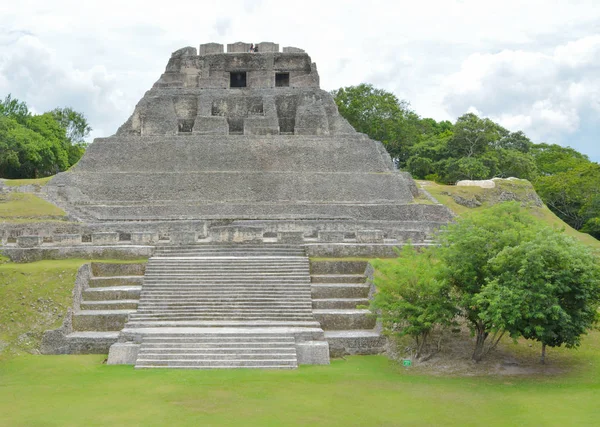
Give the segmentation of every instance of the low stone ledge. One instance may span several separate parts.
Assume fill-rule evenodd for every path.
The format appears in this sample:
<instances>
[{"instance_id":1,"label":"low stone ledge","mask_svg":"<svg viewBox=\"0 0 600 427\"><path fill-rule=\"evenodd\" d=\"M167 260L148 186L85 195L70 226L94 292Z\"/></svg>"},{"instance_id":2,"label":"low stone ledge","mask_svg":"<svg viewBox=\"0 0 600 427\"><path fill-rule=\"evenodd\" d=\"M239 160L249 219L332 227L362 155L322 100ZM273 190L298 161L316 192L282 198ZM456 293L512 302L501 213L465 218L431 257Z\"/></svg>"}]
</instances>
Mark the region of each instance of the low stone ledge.
<instances>
[{"instance_id":1,"label":"low stone ledge","mask_svg":"<svg viewBox=\"0 0 600 427\"><path fill-rule=\"evenodd\" d=\"M224 226L222 227L213 227L209 230L209 234L213 242L232 243L259 243L263 242L263 228L259 227L235 226Z\"/></svg>"},{"instance_id":2,"label":"low stone ledge","mask_svg":"<svg viewBox=\"0 0 600 427\"><path fill-rule=\"evenodd\" d=\"M197 243L197 233L194 231L172 231L169 236L171 244L178 244L180 245L193 244Z\"/></svg>"},{"instance_id":3,"label":"low stone ledge","mask_svg":"<svg viewBox=\"0 0 600 427\"><path fill-rule=\"evenodd\" d=\"M306 341L304 342L297 342L296 345L297 359L299 365L330 365L329 346L328 341Z\"/></svg>"},{"instance_id":4,"label":"low stone ledge","mask_svg":"<svg viewBox=\"0 0 600 427\"><path fill-rule=\"evenodd\" d=\"M131 244L148 244L155 243L159 240L159 236L157 232L130 232L131 240Z\"/></svg>"},{"instance_id":5,"label":"low stone ledge","mask_svg":"<svg viewBox=\"0 0 600 427\"><path fill-rule=\"evenodd\" d=\"M98 232L91 234L91 238L92 244L100 245L105 244L115 244L119 242L119 233L115 232Z\"/></svg>"},{"instance_id":6,"label":"low stone ledge","mask_svg":"<svg viewBox=\"0 0 600 427\"><path fill-rule=\"evenodd\" d=\"M22 235L17 237L17 246L23 248L31 248L40 246L43 242L43 237L39 236Z\"/></svg>"},{"instance_id":7,"label":"low stone ledge","mask_svg":"<svg viewBox=\"0 0 600 427\"><path fill-rule=\"evenodd\" d=\"M108 355L107 364L110 365L134 365L136 362L140 347L140 344L130 343L115 343L110 347Z\"/></svg>"},{"instance_id":8,"label":"low stone ledge","mask_svg":"<svg viewBox=\"0 0 600 427\"><path fill-rule=\"evenodd\" d=\"M301 231L278 231L277 234L277 240L279 243L294 244L302 244L304 241L304 233Z\"/></svg>"},{"instance_id":9,"label":"low stone ledge","mask_svg":"<svg viewBox=\"0 0 600 427\"><path fill-rule=\"evenodd\" d=\"M54 245L59 246L65 246L81 244L82 242L82 234L55 234L52 238Z\"/></svg>"},{"instance_id":10,"label":"low stone ledge","mask_svg":"<svg viewBox=\"0 0 600 427\"><path fill-rule=\"evenodd\" d=\"M356 239L358 243L384 243L384 234L382 230L356 230Z\"/></svg>"},{"instance_id":11,"label":"low stone ledge","mask_svg":"<svg viewBox=\"0 0 600 427\"><path fill-rule=\"evenodd\" d=\"M343 242L345 237L345 233L341 231L319 231L318 234L318 239L323 242L332 242L336 243Z\"/></svg>"}]
</instances>

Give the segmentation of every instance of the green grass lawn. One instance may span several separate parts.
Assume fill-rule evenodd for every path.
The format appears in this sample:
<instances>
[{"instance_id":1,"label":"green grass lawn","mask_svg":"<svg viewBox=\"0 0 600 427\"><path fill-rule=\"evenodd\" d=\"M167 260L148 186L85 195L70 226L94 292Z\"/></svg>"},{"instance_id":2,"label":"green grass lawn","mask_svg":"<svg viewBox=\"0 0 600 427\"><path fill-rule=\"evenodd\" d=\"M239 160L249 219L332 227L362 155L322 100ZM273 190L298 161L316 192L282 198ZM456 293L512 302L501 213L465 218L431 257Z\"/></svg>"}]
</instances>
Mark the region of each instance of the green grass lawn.
<instances>
[{"instance_id":1,"label":"green grass lawn","mask_svg":"<svg viewBox=\"0 0 600 427\"><path fill-rule=\"evenodd\" d=\"M43 186L47 184L54 176L49 177L34 179L8 179L4 180L5 185L10 186L36 185Z\"/></svg>"},{"instance_id":2,"label":"green grass lawn","mask_svg":"<svg viewBox=\"0 0 600 427\"><path fill-rule=\"evenodd\" d=\"M9 193L5 194L0 194L0 222L4 221L11 222L15 221L46 220L59 220L66 217L65 212L56 206L30 193Z\"/></svg>"},{"instance_id":3,"label":"green grass lawn","mask_svg":"<svg viewBox=\"0 0 600 427\"><path fill-rule=\"evenodd\" d=\"M381 356L357 356L333 361L331 366L303 366L294 371L214 370L135 370L129 366L108 366L101 364L105 356L20 356L0 364L0 426L118 426L122 425L157 426L209 426L213 425L272 426L316 425L331 426L455 425L460 426L596 426L600 415L598 357L590 360L584 371L563 376L530 378L508 377L434 377L415 374Z\"/></svg>"},{"instance_id":4,"label":"green grass lawn","mask_svg":"<svg viewBox=\"0 0 600 427\"><path fill-rule=\"evenodd\" d=\"M420 185L435 197L438 201L446 206L459 216L474 210L484 208L491 205L486 200L485 189L478 187L460 187L452 185L444 185L429 181L419 181ZM528 206L527 210L535 216L553 227L563 228L566 234L597 250L600 250L600 241L586 233L582 233L574 229L560 219L544 205L543 207ZM468 199L477 196L484 201L481 207L475 208L470 208L459 204L455 202L451 195L457 195ZM511 190L518 192L524 192L529 191L527 186L519 189L519 181L511 183L505 183L502 185L512 185Z\"/></svg>"},{"instance_id":5,"label":"green grass lawn","mask_svg":"<svg viewBox=\"0 0 600 427\"><path fill-rule=\"evenodd\" d=\"M0 361L10 353L31 351L38 347L44 331L60 326L68 308L72 305L72 293L78 268L82 265L93 261L81 259L50 260L28 263L9 263L3 257L0 261ZM122 261L118 260L101 260L101 262L129 263L136 262L145 262L145 260ZM7 347L3 356L2 347ZM0 364L0 373L2 368Z\"/></svg>"}]
</instances>

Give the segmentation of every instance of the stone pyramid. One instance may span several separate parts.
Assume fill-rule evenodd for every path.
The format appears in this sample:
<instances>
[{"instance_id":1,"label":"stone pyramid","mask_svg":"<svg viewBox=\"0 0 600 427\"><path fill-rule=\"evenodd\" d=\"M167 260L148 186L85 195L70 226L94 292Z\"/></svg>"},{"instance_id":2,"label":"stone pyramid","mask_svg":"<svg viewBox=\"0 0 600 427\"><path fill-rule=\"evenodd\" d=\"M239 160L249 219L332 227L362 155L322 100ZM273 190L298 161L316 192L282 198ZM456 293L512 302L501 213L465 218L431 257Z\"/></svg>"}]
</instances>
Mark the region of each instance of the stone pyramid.
<instances>
[{"instance_id":1,"label":"stone pyramid","mask_svg":"<svg viewBox=\"0 0 600 427\"><path fill-rule=\"evenodd\" d=\"M369 228L372 222L383 223L402 221L447 221L447 212L438 206L414 204L413 197L416 188L410 176L398 172L382 144L356 132L339 113L331 94L320 89L317 67L302 49L287 47L280 52L277 43L259 43L257 52L249 52L250 44L239 42L225 46L214 43L200 45L200 49L185 47L172 54L165 71L139 102L130 118L110 137L96 139L75 167L55 177L47 188L50 197L75 217L91 222L202 220L209 225L224 221L247 221L271 225L264 230L278 231L276 224L303 221L334 222L344 229Z\"/></svg>"}]
</instances>

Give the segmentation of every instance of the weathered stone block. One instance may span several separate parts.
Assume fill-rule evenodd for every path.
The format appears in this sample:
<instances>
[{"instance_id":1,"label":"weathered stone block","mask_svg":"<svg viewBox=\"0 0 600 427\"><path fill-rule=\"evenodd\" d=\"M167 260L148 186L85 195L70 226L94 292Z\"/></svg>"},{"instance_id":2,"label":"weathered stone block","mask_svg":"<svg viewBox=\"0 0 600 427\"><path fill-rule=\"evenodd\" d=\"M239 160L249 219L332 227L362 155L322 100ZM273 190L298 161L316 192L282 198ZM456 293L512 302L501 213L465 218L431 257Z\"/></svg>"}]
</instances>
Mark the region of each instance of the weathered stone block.
<instances>
[{"instance_id":1,"label":"weathered stone block","mask_svg":"<svg viewBox=\"0 0 600 427\"><path fill-rule=\"evenodd\" d=\"M279 52L279 44L274 43L270 42L262 42L257 44L259 53L272 53Z\"/></svg>"},{"instance_id":2,"label":"weathered stone block","mask_svg":"<svg viewBox=\"0 0 600 427\"><path fill-rule=\"evenodd\" d=\"M92 233L92 244L102 245L105 244L115 244L119 242L119 233L115 232L99 232L97 233Z\"/></svg>"},{"instance_id":3,"label":"weathered stone block","mask_svg":"<svg viewBox=\"0 0 600 427\"><path fill-rule=\"evenodd\" d=\"M325 341L308 341L304 342L297 342L296 345L297 360L299 365L327 365L330 363L329 350L329 344Z\"/></svg>"},{"instance_id":4,"label":"weathered stone block","mask_svg":"<svg viewBox=\"0 0 600 427\"><path fill-rule=\"evenodd\" d=\"M137 359L138 353L140 348L140 344L128 343L116 343L111 346L108 355L107 365L134 365Z\"/></svg>"},{"instance_id":5,"label":"weathered stone block","mask_svg":"<svg viewBox=\"0 0 600 427\"><path fill-rule=\"evenodd\" d=\"M238 42L230 44L227 44L227 53L241 53L248 52L250 48L251 43Z\"/></svg>"},{"instance_id":6,"label":"weathered stone block","mask_svg":"<svg viewBox=\"0 0 600 427\"><path fill-rule=\"evenodd\" d=\"M218 116L208 116L206 117L197 117L194 124L193 130L193 134L208 135L227 135L229 132L229 126L226 118Z\"/></svg>"},{"instance_id":7,"label":"weathered stone block","mask_svg":"<svg viewBox=\"0 0 600 427\"><path fill-rule=\"evenodd\" d=\"M223 44L215 43L208 43L204 44L200 44L199 51L199 53L202 57L202 55L213 54L219 54L224 53L224 48Z\"/></svg>"},{"instance_id":8,"label":"weathered stone block","mask_svg":"<svg viewBox=\"0 0 600 427\"><path fill-rule=\"evenodd\" d=\"M343 242L345 233L340 231L319 231L318 234L318 238L320 241L327 242Z\"/></svg>"},{"instance_id":9,"label":"weathered stone block","mask_svg":"<svg viewBox=\"0 0 600 427\"><path fill-rule=\"evenodd\" d=\"M82 243L82 234L56 234L52 236L54 245L60 246L64 246L77 245Z\"/></svg>"},{"instance_id":10,"label":"weathered stone block","mask_svg":"<svg viewBox=\"0 0 600 427\"><path fill-rule=\"evenodd\" d=\"M39 236L22 235L17 237L17 246L25 248L30 248L40 246L43 242L43 237Z\"/></svg>"},{"instance_id":11,"label":"weathered stone block","mask_svg":"<svg viewBox=\"0 0 600 427\"><path fill-rule=\"evenodd\" d=\"M212 227L209 232L209 234L213 242L228 242L233 243L254 242L258 243L263 241L263 228L256 227L234 226L225 226L223 227Z\"/></svg>"},{"instance_id":12,"label":"weathered stone block","mask_svg":"<svg viewBox=\"0 0 600 427\"><path fill-rule=\"evenodd\" d=\"M277 234L277 239L279 243L300 244L304 243L304 233L301 231L278 231Z\"/></svg>"},{"instance_id":13,"label":"weathered stone block","mask_svg":"<svg viewBox=\"0 0 600 427\"><path fill-rule=\"evenodd\" d=\"M188 244L195 244L197 241L197 235L195 231L172 231L170 234L170 242L173 244L179 244L183 245Z\"/></svg>"},{"instance_id":14,"label":"weathered stone block","mask_svg":"<svg viewBox=\"0 0 600 427\"><path fill-rule=\"evenodd\" d=\"M357 242L362 243L384 243L384 235L383 231L379 230L356 230L356 238Z\"/></svg>"},{"instance_id":15,"label":"weathered stone block","mask_svg":"<svg viewBox=\"0 0 600 427\"><path fill-rule=\"evenodd\" d=\"M283 47L282 50L283 53L305 53L305 50L295 47Z\"/></svg>"},{"instance_id":16,"label":"weathered stone block","mask_svg":"<svg viewBox=\"0 0 600 427\"><path fill-rule=\"evenodd\" d=\"M131 244L150 244L158 242L159 237L157 232L131 232Z\"/></svg>"}]
</instances>

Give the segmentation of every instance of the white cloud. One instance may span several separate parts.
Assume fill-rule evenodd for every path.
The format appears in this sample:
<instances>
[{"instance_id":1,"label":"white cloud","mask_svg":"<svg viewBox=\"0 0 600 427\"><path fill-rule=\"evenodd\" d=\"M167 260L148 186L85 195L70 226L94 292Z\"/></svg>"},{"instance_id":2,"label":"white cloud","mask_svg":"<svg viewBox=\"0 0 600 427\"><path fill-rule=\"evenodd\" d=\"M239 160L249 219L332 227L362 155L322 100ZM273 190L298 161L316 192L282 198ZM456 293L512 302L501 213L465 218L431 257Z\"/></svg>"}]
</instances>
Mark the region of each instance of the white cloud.
<instances>
[{"instance_id":1,"label":"white cloud","mask_svg":"<svg viewBox=\"0 0 600 427\"><path fill-rule=\"evenodd\" d=\"M597 77L600 66L600 36L590 36L559 45L548 53L520 50L506 50L496 53L472 54L463 62L459 71L448 76L444 81L445 103L452 115L459 115L469 107L475 107L481 114L496 120L508 128L515 130L523 129L533 139L556 143L567 143L581 128L582 120L594 120L591 111L600 112L600 81ZM585 146L576 147L585 151Z\"/></svg>"},{"instance_id":2,"label":"white cloud","mask_svg":"<svg viewBox=\"0 0 600 427\"><path fill-rule=\"evenodd\" d=\"M577 136L578 129L587 128L600 109L598 24L600 16L597 0L555 0L550 8L546 0L507 0L503 2L480 0L364 1L352 0L305 0L293 8L278 0L213 2L184 0L159 8L151 7L147 0L56 1L23 0L0 3L0 95L10 92L39 111L69 104L87 114L98 136L112 134L129 115L135 104L163 71L170 53L180 47L214 41L220 43L274 41L283 46L297 46L305 49L318 65L322 87L327 90L368 81L393 92L400 98L408 100L419 114L439 119L455 119L472 107L510 127L521 127L535 139L552 138L552 142L562 142L568 135ZM583 141L579 149L589 150Z\"/></svg>"}]
</instances>

